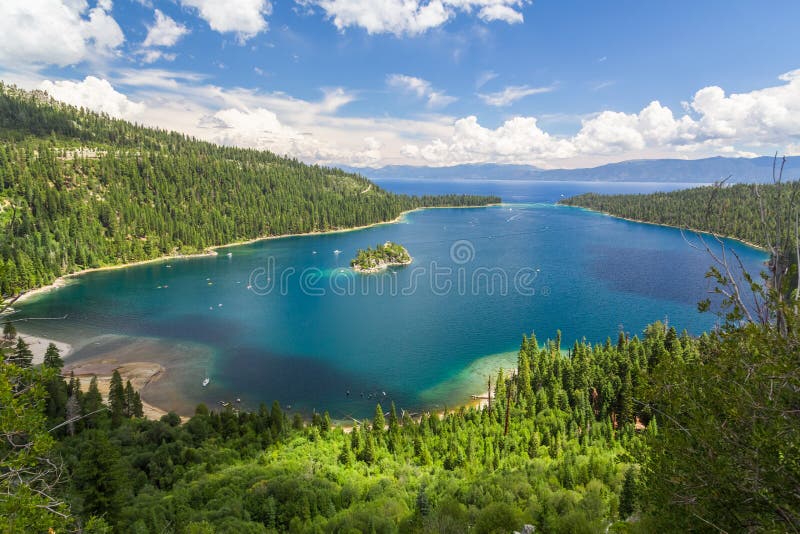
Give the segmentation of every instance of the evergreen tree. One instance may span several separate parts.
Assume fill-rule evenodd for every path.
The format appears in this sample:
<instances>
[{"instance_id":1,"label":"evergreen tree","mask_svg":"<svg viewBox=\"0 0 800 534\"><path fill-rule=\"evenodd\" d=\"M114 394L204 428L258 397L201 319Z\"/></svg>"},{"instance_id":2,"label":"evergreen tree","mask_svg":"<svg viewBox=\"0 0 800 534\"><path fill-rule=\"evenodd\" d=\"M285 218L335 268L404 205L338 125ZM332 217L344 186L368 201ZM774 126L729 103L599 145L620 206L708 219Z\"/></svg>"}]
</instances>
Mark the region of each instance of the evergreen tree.
<instances>
[{"instance_id":1,"label":"evergreen tree","mask_svg":"<svg viewBox=\"0 0 800 534\"><path fill-rule=\"evenodd\" d=\"M80 509L87 517L92 515L106 517L114 524L125 502L125 478L124 468L119 451L109 440L105 432L98 430L87 430L83 436L82 443L77 463L73 471L72 484L77 494L80 498Z\"/></svg>"},{"instance_id":2,"label":"evergreen tree","mask_svg":"<svg viewBox=\"0 0 800 534\"><path fill-rule=\"evenodd\" d=\"M82 415L87 416L90 414L95 414L84 420L86 425L91 428L96 428L102 425L106 418L106 414L103 412L96 413L104 407L103 403L102 396L99 390L97 377L93 376L90 382L88 390L82 397Z\"/></svg>"},{"instance_id":3,"label":"evergreen tree","mask_svg":"<svg viewBox=\"0 0 800 534\"><path fill-rule=\"evenodd\" d=\"M44 357L43 366L54 369L59 373L63 367L64 364L61 358L59 349L57 347L54 343L50 343L47 348Z\"/></svg>"},{"instance_id":4,"label":"evergreen tree","mask_svg":"<svg viewBox=\"0 0 800 534\"><path fill-rule=\"evenodd\" d=\"M33 354L28 345L21 337L19 337L15 348L12 355L11 361L17 365L24 367L32 367Z\"/></svg>"},{"instance_id":5,"label":"evergreen tree","mask_svg":"<svg viewBox=\"0 0 800 534\"><path fill-rule=\"evenodd\" d=\"M627 424L634 423L633 394L633 390L630 370L627 370L625 375L620 393L619 410L619 424L620 428Z\"/></svg>"},{"instance_id":6,"label":"evergreen tree","mask_svg":"<svg viewBox=\"0 0 800 534\"><path fill-rule=\"evenodd\" d=\"M124 412L123 412L126 417L130 417L134 416L135 408L135 392L130 380L127 380L124 390L124 396L125 400L124 405Z\"/></svg>"},{"instance_id":7,"label":"evergreen tree","mask_svg":"<svg viewBox=\"0 0 800 534\"><path fill-rule=\"evenodd\" d=\"M531 383L530 361L528 351L528 347L529 347L527 338L524 337L522 347L518 354L518 374L517 376L518 390L523 399L528 399L533 395Z\"/></svg>"},{"instance_id":8,"label":"evergreen tree","mask_svg":"<svg viewBox=\"0 0 800 534\"><path fill-rule=\"evenodd\" d=\"M329 414L327 410L326 410L323 415L320 428L322 432L328 432L331 428L331 419Z\"/></svg>"},{"instance_id":9,"label":"evergreen tree","mask_svg":"<svg viewBox=\"0 0 800 534\"><path fill-rule=\"evenodd\" d=\"M389 432L392 434L396 434L399 430L399 423L398 419L395 404L393 400L391 403L389 421Z\"/></svg>"},{"instance_id":10,"label":"evergreen tree","mask_svg":"<svg viewBox=\"0 0 800 534\"><path fill-rule=\"evenodd\" d=\"M138 418L144 417L143 408L143 403L141 399L138 391L134 392L133 407L132 416Z\"/></svg>"},{"instance_id":11,"label":"evergreen tree","mask_svg":"<svg viewBox=\"0 0 800 534\"><path fill-rule=\"evenodd\" d=\"M630 517L635 510L637 496L636 479L635 471L634 467L629 467L626 472L622 488L620 495L619 514L620 519L624 520Z\"/></svg>"},{"instance_id":12,"label":"evergreen tree","mask_svg":"<svg viewBox=\"0 0 800 534\"><path fill-rule=\"evenodd\" d=\"M118 426L126 415L126 397L121 376L116 368L112 374L109 389L108 400L111 412L112 424Z\"/></svg>"},{"instance_id":13,"label":"evergreen tree","mask_svg":"<svg viewBox=\"0 0 800 534\"><path fill-rule=\"evenodd\" d=\"M13 342L17 335L16 327L11 322L7 320L4 324L3 331L3 337L6 342L9 343Z\"/></svg>"},{"instance_id":14,"label":"evergreen tree","mask_svg":"<svg viewBox=\"0 0 800 534\"><path fill-rule=\"evenodd\" d=\"M372 426L373 432L377 437L383 434L386 424L384 414L380 405L379 402L376 406Z\"/></svg>"}]
</instances>

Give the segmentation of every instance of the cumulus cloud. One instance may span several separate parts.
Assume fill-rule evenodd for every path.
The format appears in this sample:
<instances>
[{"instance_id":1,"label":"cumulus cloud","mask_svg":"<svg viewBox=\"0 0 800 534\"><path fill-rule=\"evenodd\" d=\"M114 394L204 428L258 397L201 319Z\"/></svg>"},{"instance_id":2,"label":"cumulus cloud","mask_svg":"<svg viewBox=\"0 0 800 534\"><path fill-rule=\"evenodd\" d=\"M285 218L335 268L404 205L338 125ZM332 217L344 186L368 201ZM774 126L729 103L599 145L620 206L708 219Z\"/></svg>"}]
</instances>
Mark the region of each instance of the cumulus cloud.
<instances>
[{"instance_id":1,"label":"cumulus cloud","mask_svg":"<svg viewBox=\"0 0 800 534\"><path fill-rule=\"evenodd\" d=\"M83 81L77 82L64 80L55 82L48 80L43 81L39 88L47 92L55 99L75 106L82 107L96 111L106 113L114 117L133 120L139 117L145 110L145 104L131 100L125 95L116 91L106 79L99 79L93 76L87 76Z\"/></svg>"},{"instance_id":2,"label":"cumulus cloud","mask_svg":"<svg viewBox=\"0 0 800 534\"><path fill-rule=\"evenodd\" d=\"M459 12L470 13L477 11L478 17L484 21L504 21L511 24L523 22L523 16L520 10L529 0L294 0L300 5L306 7L313 5L319 6L339 30L351 27L361 27L371 34L391 33L397 35L418 35L430 29L443 25Z\"/></svg>"},{"instance_id":3,"label":"cumulus cloud","mask_svg":"<svg viewBox=\"0 0 800 534\"><path fill-rule=\"evenodd\" d=\"M569 141L555 138L538 127L536 117L514 117L495 129L491 129L481 126L474 115L458 120L454 124L452 138L447 141L435 139L427 145L421 147L411 144L402 147L404 155L433 164L497 162L508 163L517 162L523 159L529 161L539 158L567 158L574 155L574 148Z\"/></svg>"},{"instance_id":4,"label":"cumulus cloud","mask_svg":"<svg viewBox=\"0 0 800 534\"><path fill-rule=\"evenodd\" d=\"M124 42L124 34L112 16L112 2L108 0L99 0L92 9L85 0L4 0L0 20L0 63L8 67L40 67L48 65L66 66L76 64L98 55L110 55Z\"/></svg>"},{"instance_id":5,"label":"cumulus cloud","mask_svg":"<svg viewBox=\"0 0 800 534\"><path fill-rule=\"evenodd\" d=\"M272 4L267 0L239 0L232 5L218 0L181 0L182 5L198 9L200 17L204 19L212 29L220 33L235 33L239 40L243 42L266 30L268 26L265 17L270 15L272 11Z\"/></svg>"},{"instance_id":6,"label":"cumulus cloud","mask_svg":"<svg viewBox=\"0 0 800 534\"><path fill-rule=\"evenodd\" d=\"M643 157L695 157L713 155L744 156L778 151L800 152L800 70L784 74L774 86L743 93L727 93L716 85L698 90L682 109L673 109L655 100L636 112L609 110L582 117L580 125L572 134L550 132L537 117L514 116L499 124L488 125L473 115L461 118L429 112L416 118L348 116L345 107L359 95L344 88L325 88L317 100L304 100L280 92L268 93L242 88L223 88L209 84L201 74L153 69L115 70L108 81L88 76L84 81L44 82L39 86L61 100L152 125L171 128L216 142L265 149L317 163L374 166L394 163L440 165L467 163L524 163L547 167L575 167ZM428 99L434 91L425 80L409 76L396 78L397 86L420 99ZM127 96L114 89L121 86L136 91Z\"/></svg>"},{"instance_id":7,"label":"cumulus cloud","mask_svg":"<svg viewBox=\"0 0 800 534\"><path fill-rule=\"evenodd\" d=\"M731 155L753 155L752 151L742 149L743 146L767 146L793 149L800 138L800 69L780 76L784 84L744 93L726 95L722 88L713 86L700 89L686 106L686 112L677 118L670 108L655 100L636 114L607 110L583 120L579 131L571 136L553 136L539 128L534 117L515 117L495 129L484 128L473 115L454 122L451 135L447 138L434 138L426 144L409 144L402 149L405 156L437 165L484 162L551 164L568 159L615 155L630 157L645 153L673 154L680 153L711 153Z\"/></svg>"},{"instance_id":8,"label":"cumulus cloud","mask_svg":"<svg viewBox=\"0 0 800 534\"><path fill-rule=\"evenodd\" d=\"M456 101L457 98L445 94L444 92L435 90L431 84L426 80L416 77L398 74L392 74L387 77L387 84L391 87L397 88L405 92L415 94L418 98L426 100L428 108L435 108L444 107Z\"/></svg>"},{"instance_id":9,"label":"cumulus cloud","mask_svg":"<svg viewBox=\"0 0 800 534\"><path fill-rule=\"evenodd\" d=\"M188 28L178 23L173 19L163 14L160 10L155 9L155 21L153 25L148 27L148 33L142 45L144 47L158 46L163 47L170 47L175 45L181 37L189 32Z\"/></svg>"},{"instance_id":10,"label":"cumulus cloud","mask_svg":"<svg viewBox=\"0 0 800 534\"><path fill-rule=\"evenodd\" d=\"M348 163L353 165L364 166L372 165L381 160L381 143L374 137L364 137L360 149L354 150L343 149L332 143L316 139L312 132L302 132L281 122L274 112L264 108L257 108L252 110L231 108L218 111L211 116L204 118L204 126L212 128L217 132L211 137L214 141L224 144L255 148L299 158L307 161Z\"/></svg>"},{"instance_id":11,"label":"cumulus cloud","mask_svg":"<svg viewBox=\"0 0 800 534\"><path fill-rule=\"evenodd\" d=\"M498 107L503 107L508 106L518 100L528 96L544 93L551 92L554 87L540 87L518 86L510 86L499 92L478 95L486 104Z\"/></svg>"}]
</instances>

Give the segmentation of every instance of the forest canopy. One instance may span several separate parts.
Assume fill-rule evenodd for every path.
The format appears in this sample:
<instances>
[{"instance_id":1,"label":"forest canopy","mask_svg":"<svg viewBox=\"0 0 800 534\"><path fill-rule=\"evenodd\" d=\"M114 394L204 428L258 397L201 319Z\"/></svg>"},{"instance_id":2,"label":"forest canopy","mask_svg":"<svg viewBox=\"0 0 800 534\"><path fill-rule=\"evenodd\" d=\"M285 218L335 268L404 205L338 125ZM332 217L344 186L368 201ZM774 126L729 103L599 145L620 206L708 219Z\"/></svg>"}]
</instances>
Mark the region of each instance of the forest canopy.
<instances>
[{"instance_id":1,"label":"forest canopy","mask_svg":"<svg viewBox=\"0 0 800 534\"><path fill-rule=\"evenodd\" d=\"M261 237L355 227L394 219L405 210L430 206L477 206L500 202L497 197L460 195L414 196L391 194L359 175L332 168L310 165L265 151L219 146L177 133L148 128L56 102L41 92L28 92L0 83L0 224L5 228L0 243L0 295L9 296L52 282L58 276L89 268L156 258L165 255L203 252L206 248Z\"/></svg>"}]
</instances>

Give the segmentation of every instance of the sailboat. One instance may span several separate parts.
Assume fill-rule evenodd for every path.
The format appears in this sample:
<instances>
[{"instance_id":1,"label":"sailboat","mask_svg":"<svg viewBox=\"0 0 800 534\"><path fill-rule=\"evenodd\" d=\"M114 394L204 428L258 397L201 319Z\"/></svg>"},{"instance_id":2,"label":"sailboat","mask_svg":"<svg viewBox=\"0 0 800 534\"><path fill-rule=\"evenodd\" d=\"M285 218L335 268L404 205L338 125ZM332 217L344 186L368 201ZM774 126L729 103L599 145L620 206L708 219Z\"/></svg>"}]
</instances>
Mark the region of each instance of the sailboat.
<instances>
[{"instance_id":1,"label":"sailboat","mask_svg":"<svg viewBox=\"0 0 800 534\"><path fill-rule=\"evenodd\" d=\"M207 375L202 381L202 387L205 387L210 383L210 379Z\"/></svg>"}]
</instances>

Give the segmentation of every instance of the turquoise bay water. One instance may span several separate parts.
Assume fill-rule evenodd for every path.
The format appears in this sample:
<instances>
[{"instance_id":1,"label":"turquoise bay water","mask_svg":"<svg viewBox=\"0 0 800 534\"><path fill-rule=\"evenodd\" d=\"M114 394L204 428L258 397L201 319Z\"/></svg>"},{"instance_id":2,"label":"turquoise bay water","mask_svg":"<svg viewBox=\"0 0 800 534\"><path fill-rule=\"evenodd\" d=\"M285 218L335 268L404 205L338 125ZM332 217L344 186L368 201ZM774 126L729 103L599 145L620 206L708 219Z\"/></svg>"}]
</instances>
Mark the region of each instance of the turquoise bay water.
<instances>
[{"instance_id":1,"label":"turquoise bay water","mask_svg":"<svg viewBox=\"0 0 800 534\"><path fill-rule=\"evenodd\" d=\"M696 312L696 301L706 297L708 256L689 247L678 230L619 220L583 210L552 205L562 194L603 189L603 184L487 184L512 202L495 208L423 210L407 214L401 222L358 231L270 240L219 250L219 256L172 260L78 277L66 287L31 300L20 307L19 317L68 317L64 320L20 323L24 332L71 342L77 349L68 362L122 354L126 361L166 361L169 367L166 376L148 388L145 398L165 408L190 413L197 402L215 403L239 397L250 408L275 399L304 413L327 409L336 420L371 415L376 401L415 411L463 402L480 389L491 370L513 364L522 334L535 331L541 341L561 330L565 345L580 337L598 343L622 329L636 335L651 321L662 320L696 334L713 327L715 317ZM357 249L389 240L406 245L415 263L374 275L355 275L346 268ZM384 184L389 189L415 188L414 192L475 191L475 184ZM752 272L761 269L764 253L730 242ZM605 186L630 191L649 190L647 184ZM212 379L207 389L199 385L206 374Z\"/></svg>"}]
</instances>

